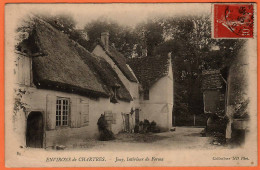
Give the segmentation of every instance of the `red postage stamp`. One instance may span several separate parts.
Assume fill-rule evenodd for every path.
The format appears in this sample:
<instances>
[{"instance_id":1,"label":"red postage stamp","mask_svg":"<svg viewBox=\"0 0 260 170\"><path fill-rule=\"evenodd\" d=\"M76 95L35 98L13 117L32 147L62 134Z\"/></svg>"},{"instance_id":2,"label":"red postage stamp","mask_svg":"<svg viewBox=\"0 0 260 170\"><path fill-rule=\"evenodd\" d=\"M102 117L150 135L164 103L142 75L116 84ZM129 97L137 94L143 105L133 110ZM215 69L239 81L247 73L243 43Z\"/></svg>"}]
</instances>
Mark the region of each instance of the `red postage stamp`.
<instances>
[{"instance_id":1,"label":"red postage stamp","mask_svg":"<svg viewBox=\"0 0 260 170\"><path fill-rule=\"evenodd\" d=\"M213 25L214 30L213 32L214 34L213 38L253 38L254 15L254 12L253 5L249 4L214 4L214 12L213 19L214 27Z\"/></svg>"}]
</instances>

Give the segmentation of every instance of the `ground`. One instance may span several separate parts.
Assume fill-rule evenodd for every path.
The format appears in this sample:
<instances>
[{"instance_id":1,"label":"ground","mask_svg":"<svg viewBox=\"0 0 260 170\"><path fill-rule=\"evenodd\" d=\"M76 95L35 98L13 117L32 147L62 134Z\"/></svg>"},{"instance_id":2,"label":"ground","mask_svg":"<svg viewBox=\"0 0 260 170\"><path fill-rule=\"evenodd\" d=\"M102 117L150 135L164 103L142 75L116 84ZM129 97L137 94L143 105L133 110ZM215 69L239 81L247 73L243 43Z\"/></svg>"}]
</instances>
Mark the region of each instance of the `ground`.
<instances>
[{"instance_id":1,"label":"ground","mask_svg":"<svg viewBox=\"0 0 260 170\"><path fill-rule=\"evenodd\" d=\"M137 156L136 153L144 152L142 154L147 152L156 151L152 153L158 153L172 151L176 151L176 153L181 153L185 150L189 152L194 155L198 151L204 150L206 154L210 153L206 151L214 151L209 154L216 152L213 150L217 148L217 151L228 149L230 147L224 145L212 144L213 137L203 137L200 133L204 128L184 127L176 127L176 130L174 131L159 133L138 134L134 133L122 133L115 135L116 139L109 141L100 141L93 139L86 140L69 145L56 147L56 149L60 149L63 151L59 151L52 148L43 149L39 148L19 148L18 150L14 149L14 159L10 159L7 164L19 166L24 166L24 162L27 162L26 167L31 166L36 167L44 165L52 167L53 166L63 166L68 165L73 162L60 162L60 164L54 160L55 161L51 161L51 159L66 158L70 158L77 157L77 159L86 157L90 156L94 156L100 157L99 152L100 153L111 160L115 158L115 154L123 156L127 152L134 154L131 156ZM79 164L84 167L86 162L76 162L75 166ZM174 158L174 159L178 159L178 156ZM99 166L98 161L96 166ZM110 157L112 154L114 156Z\"/></svg>"},{"instance_id":2,"label":"ground","mask_svg":"<svg viewBox=\"0 0 260 170\"><path fill-rule=\"evenodd\" d=\"M176 127L176 130L174 131L159 133L138 134L132 133L120 133L116 135L116 139L111 141L99 141L92 139L86 140L70 146L67 146L66 151L71 149L75 150L80 149L107 151L115 150L116 151L124 150L124 151L128 150L132 151L137 150L147 150L151 149L153 150L168 149L172 150L185 149L208 149L223 148L227 146L225 146L216 144L212 144L213 138L211 137L202 137L200 133L204 128L184 127Z\"/></svg>"}]
</instances>

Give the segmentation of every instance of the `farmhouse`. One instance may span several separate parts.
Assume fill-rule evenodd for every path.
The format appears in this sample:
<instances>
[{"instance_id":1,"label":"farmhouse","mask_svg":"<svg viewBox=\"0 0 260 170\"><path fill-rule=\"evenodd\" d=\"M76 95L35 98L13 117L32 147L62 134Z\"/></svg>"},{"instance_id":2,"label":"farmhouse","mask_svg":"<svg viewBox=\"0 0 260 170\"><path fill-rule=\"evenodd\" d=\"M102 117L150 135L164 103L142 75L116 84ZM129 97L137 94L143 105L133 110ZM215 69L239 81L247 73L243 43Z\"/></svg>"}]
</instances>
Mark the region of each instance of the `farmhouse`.
<instances>
[{"instance_id":1,"label":"farmhouse","mask_svg":"<svg viewBox=\"0 0 260 170\"><path fill-rule=\"evenodd\" d=\"M22 41L16 48L16 64L15 73L16 77L15 92L15 103L13 120L15 133L20 146L34 147L39 148L46 148L58 145L67 145L82 141L88 138L97 138L99 134L98 130L97 121L101 114L104 114L110 128L115 134L121 131L133 132L134 126L138 124L140 120L147 119L156 121L162 127L166 129L171 127L172 98L173 94L172 89L172 85L173 81L170 58L150 58L153 63L153 67L146 65L143 68L147 67L146 74L157 75L154 77L149 77L146 79L140 74L135 75L122 54L118 52L115 48L109 45L109 41L108 33L103 33L99 42L91 53L74 41L70 39L67 35L57 30L46 22L40 19L36 19L33 28L29 34L28 38ZM160 67L155 66L155 62L162 62ZM148 58L142 61L143 64L150 62ZM149 94L143 91L139 88L149 90Z\"/></svg>"}]
</instances>

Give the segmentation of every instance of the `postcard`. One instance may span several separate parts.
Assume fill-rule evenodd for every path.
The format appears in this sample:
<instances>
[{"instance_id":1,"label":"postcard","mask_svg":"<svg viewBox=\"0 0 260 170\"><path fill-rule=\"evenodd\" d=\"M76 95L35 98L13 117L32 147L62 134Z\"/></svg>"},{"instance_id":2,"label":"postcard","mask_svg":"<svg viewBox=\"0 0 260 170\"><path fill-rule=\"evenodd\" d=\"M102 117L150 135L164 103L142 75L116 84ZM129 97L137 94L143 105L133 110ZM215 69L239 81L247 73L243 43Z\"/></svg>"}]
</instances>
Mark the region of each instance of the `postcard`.
<instances>
[{"instance_id":1,"label":"postcard","mask_svg":"<svg viewBox=\"0 0 260 170\"><path fill-rule=\"evenodd\" d=\"M239 166L258 166L257 129L257 9L256 3L80 3L47 3L43 4L23 3L10 3L5 6L5 167L168 167Z\"/></svg>"}]
</instances>

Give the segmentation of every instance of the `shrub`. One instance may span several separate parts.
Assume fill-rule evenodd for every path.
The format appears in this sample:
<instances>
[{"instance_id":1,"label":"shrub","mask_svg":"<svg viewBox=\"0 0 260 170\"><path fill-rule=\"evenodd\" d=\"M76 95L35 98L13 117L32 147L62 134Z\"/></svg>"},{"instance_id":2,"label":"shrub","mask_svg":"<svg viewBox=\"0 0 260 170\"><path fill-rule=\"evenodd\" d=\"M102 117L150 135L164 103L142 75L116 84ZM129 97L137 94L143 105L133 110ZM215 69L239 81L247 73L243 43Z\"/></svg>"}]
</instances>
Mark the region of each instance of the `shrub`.
<instances>
[{"instance_id":1,"label":"shrub","mask_svg":"<svg viewBox=\"0 0 260 170\"><path fill-rule=\"evenodd\" d=\"M211 116L210 114L209 120L207 122L207 127L206 129L207 133L211 134L218 133L225 134L226 126L229 120L228 119L226 116L222 117L216 115L218 114L212 114Z\"/></svg>"},{"instance_id":2,"label":"shrub","mask_svg":"<svg viewBox=\"0 0 260 170\"><path fill-rule=\"evenodd\" d=\"M149 132L150 130L150 124L149 120L145 119L143 125L143 129L145 133Z\"/></svg>"},{"instance_id":3,"label":"shrub","mask_svg":"<svg viewBox=\"0 0 260 170\"><path fill-rule=\"evenodd\" d=\"M144 127L146 124L146 126L150 125L150 124L149 120L145 119L143 125L144 123Z\"/></svg>"},{"instance_id":4,"label":"shrub","mask_svg":"<svg viewBox=\"0 0 260 170\"><path fill-rule=\"evenodd\" d=\"M152 121L151 124L151 126L156 126L156 122L154 121Z\"/></svg>"},{"instance_id":5,"label":"shrub","mask_svg":"<svg viewBox=\"0 0 260 170\"><path fill-rule=\"evenodd\" d=\"M154 130L153 129L153 133L160 133L161 131L161 129L160 128L156 126Z\"/></svg>"},{"instance_id":6,"label":"shrub","mask_svg":"<svg viewBox=\"0 0 260 170\"><path fill-rule=\"evenodd\" d=\"M155 132L156 128L156 122L154 121L152 121L150 125L150 130L151 132Z\"/></svg>"}]
</instances>

